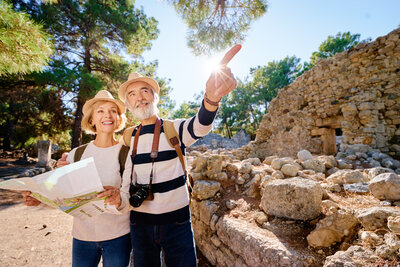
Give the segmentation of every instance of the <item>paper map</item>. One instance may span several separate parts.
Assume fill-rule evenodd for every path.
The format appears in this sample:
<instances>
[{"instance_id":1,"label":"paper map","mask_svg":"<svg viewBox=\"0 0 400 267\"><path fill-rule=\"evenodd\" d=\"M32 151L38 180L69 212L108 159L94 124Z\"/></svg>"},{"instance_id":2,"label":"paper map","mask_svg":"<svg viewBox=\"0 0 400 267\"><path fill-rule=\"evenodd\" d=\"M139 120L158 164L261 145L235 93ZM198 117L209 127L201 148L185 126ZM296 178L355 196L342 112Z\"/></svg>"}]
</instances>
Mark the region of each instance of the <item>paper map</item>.
<instances>
[{"instance_id":1,"label":"paper map","mask_svg":"<svg viewBox=\"0 0 400 267\"><path fill-rule=\"evenodd\" d=\"M93 158L91 157L68 165L58 169L35 176L31 178L27 177L7 180L0 183L0 188L3 189L23 191L32 191L31 196L37 199L43 203L49 206L60 209L64 212L73 216L83 218L87 218L96 216L105 212L114 213L119 214L115 206L104 203L104 198L100 199L96 197L104 189L97 171Z\"/></svg>"}]
</instances>

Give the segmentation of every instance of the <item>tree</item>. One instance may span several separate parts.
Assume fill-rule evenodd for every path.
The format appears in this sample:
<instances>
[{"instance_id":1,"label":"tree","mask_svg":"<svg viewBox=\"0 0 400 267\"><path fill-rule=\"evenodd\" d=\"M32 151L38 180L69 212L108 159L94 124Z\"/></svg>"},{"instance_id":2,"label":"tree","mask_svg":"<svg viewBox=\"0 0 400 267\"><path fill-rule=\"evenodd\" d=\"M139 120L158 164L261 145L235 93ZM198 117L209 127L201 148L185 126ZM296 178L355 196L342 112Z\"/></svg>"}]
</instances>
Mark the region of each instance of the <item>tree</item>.
<instances>
[{"instance_id":1,"label":"tree","mask_svg":"<svg viewBox=\"0 0 400 267\"><path fill-rule=\"evenodd\" d=\"M251 85L251 83L239 81L237 88L231 92L229 96L222 99L220 109L217 115L217 118L219 123L218 129L222 132L226 131L226 135L230 138L241 129L243 129L248 133L254 135L261 120L261 111L256 99L255 90Z\"/></svg>"},{"instance_id":2,"label":"tree","mask_svg":"<svg viewBox=\"0 0 400 267\"><path fill-rule=\"evenodd\" d=\"M297 77L297 74L301 67L299 58L293 57L286 57L282 60L269 62L266 66L260 66L250 69L250 76L244 81L239 81L237 88L230 93L229 97L222 99L220 108L218 114L218 129L222 132L226 131L226 135L230 137L241 129L245 129L246 132L254 136L264 113L267 112L270 101L278 94L279 90L288 85Z\"/></svg>"},{"instance_id":3,"label":"tree","mask_svg":"<svg viewBox=\"0 0 400 267\"><path fill-rule=\"evenodd\" d=\"M17 147L21 147L31 140L35 140L39 136L45 136L50 139L54 139L61 134L66 134L65 130L70 128L72 119L69 115L69 108L64 104L62 95L55 85L61 86L63 83L65 87L69 85L68 76L61 72L57 73L50 71L45 71L40 73L36 72L24 76L14 75L10 75L0 78L0 110L2 115L0 117L0 136L2 140L2 147L6 150L10 150L12 144Z\"/></svg>"},{"instance_id":4,"label":"tree","mask_svg":"<svg viewBox=\"0 0 400 267\"><path fill-rule=\"evenodd\" d=\"M34 71L40 71L43 65L47 64L50 56L53 51L50 35L43 31L42 25L33 22L26 13L22 13L14 11L11 5L1 1L0 6L0 77L9 74L25 74Z\"/></svg>"},{"instance_id":5,"label":"tree","mask_svg":"<svg viewBox=\"0 0 400 267\"><path fill-rule=\"evenodd\" d=\"M300 75L306 71L312 68L317 63L319 59L323 58L327 58L332 56L336 54L350 49L354 47L360 43L360 38L360 34L351 34L350 32L346 32L342 33L340 32L333 36L328 36L327 40L325 40L319 47L317 52L313 52L309 62L305 62L303 69L299 74ZM372 39L368 38L361 42L368 42Z\"/></svg>"},{"instance_id":6,"label":"tree","mask_svg":"<svg viewBox=\"0 0 400 267\"><path fill-rule=\"evenodd\" d=\"M56 51L54 59L63 61L68 68L77 72L77 78L72 86L76 108L75 120L73 129L72 148L77 146L82 142L81 125L83 103L89 98L95 95L98 90L107 89L115 92L118 85L128 77L129 72L140 66L136 64L134 59L145 50L151 47L150 41L156 39L158 34L157 21L153 18L147 18L142 10L135 9L132 1L126 0L117 1L109 0L100 1L90 0L64 0L52 5L39 3L35 0L26 1L16 0L15 7L28 13L36 21L43 21L45 29L54 37ZM134 56L130 63L122 57L129 54Z\"/></svg>"},{"instance_id":7,"label":"tree","mask_svg":"<svg viewBox=\"0 0 400 267\"><path fill-rule=\"evenodd\" d=\"M186 118L193 117L197 112L200 106L198 103L191 101L184 101L177 110L173 112L172 117L174 119L182 118Z\"/></svg>"},{"instance_id":8,"label":"tree","mask_svg":"<svg viewBox=\"0 0 400 267\"><path fill-rule=\"evenodd\" d=\"M255 90L254 94L258 102L263 108L266 111L268 108L270 101L277 96L279 90L293 82L301 68L300 59L294 56L290 57L286 56L283 60L270 62L265 66L259 66L250 70L250 74L252 75L251 87Z\"/></svg>"},{"instance_id":9,"label":"tree","mask_svg":"<svg viewBox=\"0 0 400 267\"><path fill-rule=\"evenodd\" d=\"M240 43L244 40L246 32L249 30L251 22L264 15L267 9L267 2L264 0L248 1L250 0L215 0L211 1L199 0L166 0L173 5L176 11L182 18L189 28L188 35L188 45L196 55L203 54L211 54L212 51L220 51L236 43Z\"/></svg>"},{"instance_id":10,"label":"tree","mask_svg":"<svg viewBox=\"0 0 400 267\"><path fill-rule=\"evenodd\" d=\"M184 118L188 118L194 116L197 112L201 105L202 99L203 101L204 91L201 91L201 92L197 94L195 92L194 97L194 101L187 101L183 102L179 108L180 109L178 109L172 113L172 118L175 119Z\"/></svg>"}]
</instances>

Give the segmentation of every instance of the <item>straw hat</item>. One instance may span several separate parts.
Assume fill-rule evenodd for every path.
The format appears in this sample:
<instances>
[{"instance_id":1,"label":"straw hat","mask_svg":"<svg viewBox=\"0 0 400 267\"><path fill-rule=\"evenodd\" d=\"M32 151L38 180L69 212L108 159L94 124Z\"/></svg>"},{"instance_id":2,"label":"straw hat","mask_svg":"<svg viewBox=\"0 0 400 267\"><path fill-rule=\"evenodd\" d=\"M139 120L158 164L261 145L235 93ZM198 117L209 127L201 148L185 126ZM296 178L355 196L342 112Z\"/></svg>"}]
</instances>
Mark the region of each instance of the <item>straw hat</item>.
<instances>
[{"instance_id":1,"label":"straw hat","mask_svg":"<svg viewBox=\"0 0 400 267\"><path fill-rule=\"evenodd\" d=\"M130 74L127 81L122 84L119 88L118 93L119 99L122 99L120 100L125 101L125 95L127 87L131 84L135 82L139 82L141 81L146 83L150 85L158 95L160 89L158 83L154 79L147 77L141 75L141 74L134 72Z\"/></svg>"},{"instance_id":2,"label":"straw hat","mask_svg":"<svg viewBox=\"0 0 400 267\"><path fill-rule=\"evenodd\" d=\"M115 99L111 94L111 93L106 90L100 90L95 96L95 97L85 102L84 107L83 105L82 111L84 115L89 115L93 105L94 104L98 101L109 101L115 103L118 107L120 111L121 115L125 113L125 107L124 103L120 100L119 99Z\"/></svg>"}]
</instances>

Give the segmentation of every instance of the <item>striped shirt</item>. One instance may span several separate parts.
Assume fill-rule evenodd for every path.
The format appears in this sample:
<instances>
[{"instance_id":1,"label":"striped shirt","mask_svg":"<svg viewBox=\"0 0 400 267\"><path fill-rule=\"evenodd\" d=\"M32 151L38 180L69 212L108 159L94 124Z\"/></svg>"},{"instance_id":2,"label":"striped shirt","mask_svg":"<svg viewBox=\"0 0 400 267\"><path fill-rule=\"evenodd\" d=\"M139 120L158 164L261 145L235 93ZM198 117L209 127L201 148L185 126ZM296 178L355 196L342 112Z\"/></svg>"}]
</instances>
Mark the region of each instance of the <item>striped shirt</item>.
<instances>
[{"instance_id":1,"label":"striped shirt","mask_svg":"<svg viewBox=\"0 0 400 267\"><path fill-rule=\"evenodd\" d=\"M139 207L134 208L129 205L129 187L131 183L131 178L132 162L130 156L127 157L121 190L121 205L119 209L123 212L131 210L130 218L132 223L143 224L166 224L185 221L190 219L189 200L189 195L183 170L177 154L174 148L169 145L163 128L163 122L161 119L161 130L159 143L158 156L155 160L153 168L153 178L152 191L154 194L154 199L150 201L146 199ZM180 119L172 121L180 139L182 152L185 156L185 147L190 146L198 139L204 136L211 130L213 121L217 111L210 112L202 105L196 115L189 119ZM152 161L150 154L152 146L155 124L142 126L139 137L136 156L134 159L134 170L132 174L132 184L149 184L152 165ZM137 129L133 131L130 147L129 155L133 154L132 153L134 139Z\"/></svg>"}]
</instances>

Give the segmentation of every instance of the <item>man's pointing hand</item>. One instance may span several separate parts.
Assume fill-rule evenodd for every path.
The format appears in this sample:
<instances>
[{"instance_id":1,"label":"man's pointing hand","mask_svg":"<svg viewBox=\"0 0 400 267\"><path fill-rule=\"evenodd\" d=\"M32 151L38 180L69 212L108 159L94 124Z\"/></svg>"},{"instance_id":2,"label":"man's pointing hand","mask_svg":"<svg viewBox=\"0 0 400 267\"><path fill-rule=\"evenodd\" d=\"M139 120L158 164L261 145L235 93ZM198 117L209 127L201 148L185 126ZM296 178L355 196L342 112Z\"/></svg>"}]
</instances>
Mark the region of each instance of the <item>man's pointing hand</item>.
<instances>
[{"instance_id":1,"label":"man's pointing hand","mask_svg":"<svg viewBox=\"0 0 400 267\"><path fill-rule=\"evenodd\" d=\"M212 73L209 78L206 84L206 98L211 102L219 102L221 98L236 88L237 82L229 67L227 65L239 51L242 47L239 43L230 49L225 55L219 64L220 68Z\"/></svg>"}]
</instances>

